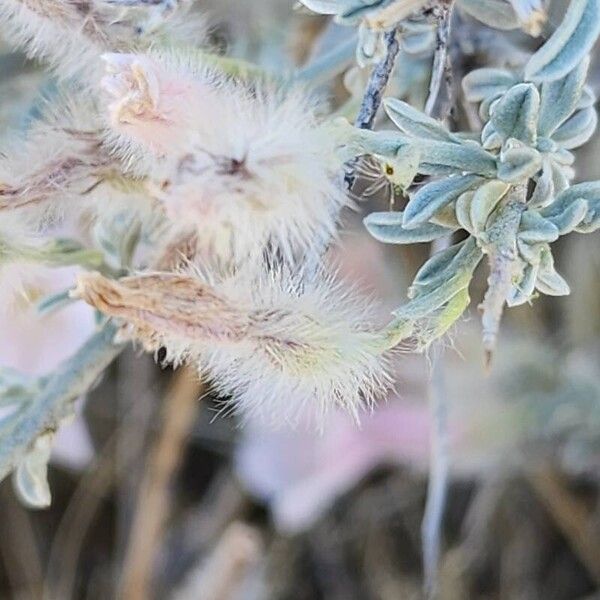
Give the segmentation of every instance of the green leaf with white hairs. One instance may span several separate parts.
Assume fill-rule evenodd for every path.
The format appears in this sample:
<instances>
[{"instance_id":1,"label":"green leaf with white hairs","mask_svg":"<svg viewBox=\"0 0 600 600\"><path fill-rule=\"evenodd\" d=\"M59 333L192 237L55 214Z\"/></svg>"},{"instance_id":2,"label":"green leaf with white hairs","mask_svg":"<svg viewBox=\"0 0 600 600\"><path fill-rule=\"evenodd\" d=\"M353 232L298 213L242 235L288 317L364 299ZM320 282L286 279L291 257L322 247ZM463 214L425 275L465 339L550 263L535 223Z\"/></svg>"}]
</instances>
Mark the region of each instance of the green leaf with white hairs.
<instances>
[{"instance_id":1,"label":"green leaf with white hairs","mask_svg":"<svg viewBox=\"0 0 600 600\"><path fill-rule=\"evenodd\" d=\"M570 288L568 284L560 274L555 269L553 256L549 247L545 246L541 252L539 268L537 275L536 288L541 292L547 295L554 296L564 296L570 294Z\"/></svg>"},{"instance_id":2,"label":"green leaf with white hairs","mask_svg":"<svg viewBox=\"0 0 600 600\"><path fill-rule=\"evenodd\" d=\"M548 161L544 161L541 174L537 177L535 188L528 203L529 208L540 208L548 205L552 203L554 199L554 190L553 171Z\"/></svg>"},{"instance_id":3,"label":"green leaf with white hairs","mask_svg":"<svg viewBox=\"0 0 600 600\"><path fill-rule=\"evenodd\" d=\"M461 194L475 186L482 179L474 175L464 175L445 178L428 184L420 188L417 193L413 195L406 207L404 213L403 226L408 229L416 227L427 221L436 213L441 209L458 198Z\"/></svg>"},{"instance_id":4,"label":"green leaf with white hairs","mask_svg":"<svg viewBox=\"0 0 600 600\"><path fill-rule=\"evenodd\" d=\"M471 202L470 209L470 222L476 235L485 231L486 224L490 215L509 191L510 185L504 182L497 180L492 180L479 187L475 193Z\"/></svg>"},{"instance_id":5,"label":"green leaf with white hairs","mask_svg":"<svg viewBox=\"0 0 600 600\"><path fill-rule=\"evenodd\" d=\"M561 23L549 39L530 59L525 68L525 79L529 81L553 81L566 76L591 50L600 33L600 0L571 0L568 10Z\"/></svg>"},{"instance_id":6,"label":"green leaf with white hairs","mask_svg":"<svg viewBox=\"0 0 600 600\"><path fill-rule=\"evenodd\" d=\"M536 211L529 210L523 213L521 217L520 228L518 235L520 239L528 243L549 243L557 240L559 236L559 230L551 221L543 217Z\"/></svg>"},{"instance_id":7,"label":"green leaf with white hairs","mask_svg":"<svg viewBox=\"0 0 600 600\"><path fill-rule=\"evenodd\" d=\"M600 229L600 199L596 198L596 199L588 201L588 208L584 218L575 229L577 232L584 233L592 233Z\"/></svg>"},{"instance_id":8,"label":"green leaf with white hairs","mask_svg":"<svg viewBox=\"0 0 600 600\"><path fill-rule=\"evenodd\" d=\"M503 138L498 132L495 128L494 124L489 120L482 129L481 138L482 145L485 150L496 150L502 147L503 142Z\"/></svg>"},{"instance_id":9,"label":"green leaf with white hairs","mask_svg":"<svg viewBox=\"0 0 600 600\"><path fill-rule=\"evenodd\" d=\"M385 110L389 117L399 129L408 135L416 137L447 142L461 143L461 139L454 135L447 130L442 123L418 110L414 108L407 103L394 98L388 98L384 100Z\"/></svg>"},{"instance_id":10,"label":"green leaf with white hairs","mask_svg":"<svg viewBox=\"0 0 600 600\"><path fill-rule=\"evenodd\" d=\"M460 7L466 12L476 19L488 26L497 29L509 30L516 29L520 26L518 17L510 3L503 0L460 0Z\"/></svg>"},{"instance_id":11,"label":"green leaf with white hairs","mask_svg":"<svg viewBox=\"0 0 600 600\"><path fill-rule=\"evenodd\" d=\"M29 451L24 457L13 474L13 482L14 488L20 500L27 506L31 508L47 508L51 503L51 495L47 477L48 464L51 452L53 433L47 433L38 437Z\"/></svg>"},{"instance_id":12,"label":"green leaf with white hairs","mask_svg":"<svg viewBox=\"0 0 600 600\"><path fill-rule=\"evenodd\" d=\"M558 228L560 235L564 235L573 231L586 217L588 210L588 202L583 198L571 198L563 195L554 202L541 211L541 215L553 223Z\"/></svg>"},{"instance_id":13,"label":"green leaf with white hairs","mask_svg":"<svg viewBox=\"0 0 600 600\"><path fill-rule=\"evenodd\" d=\"M474 227L471 221L471 207L475 193L474 191L468 191L460 196L456 201L455 208L457 220L462 228L473 235L474 232Z\"/></svg>"},{"instance_id":14,"label":"green leaf with white hairs","mask_svg":"<svg viewBox=\"0 0 600 600\"><path fill-rule=\"evenodd\" d=\"M527 263L534 265L539 265L540 257L544 244L536 243L528 243L523 240L518 238L517 241L517 247L519 254L523 260Z\"/></svg>"},{"instance_id":15,"label":"green leaf with white hairs","mask_svg":"<svg viewBox=\"0 0 600 600\"><path fill-rule=\"evenodd\" d=\"M583 233L589 233L594 231L600 227L600 181L594 181L574 185L562 192L556 199L556 203L565 206L569 205L580 199L587 203L587 208L585 216L575 229L577 231Z\"/></svg>"},{"instance_id":16,"label":"green leaf with white hairs","mask_svg":"<svg viewBox=\"0 0 600 600\"><path fill-rule=\"evenodd\" d=\"M393 212L380 212L372 213L365 218L363 222L371 235L380 242L394 244L405 244L429 242L452 232L450 229L433 224L427 223L413 229L405 229L402 224L403 216L403 212Z\"/></svg>"},{"instance_id":17,"label":"green leaf with white hairs","mask_svg":"<svg viewBox=\"0 0 600 600\"><path fill-rule=\"evenodd\" d=\"M523 269L520 277L511 290L511 291L507 297L507 303L509 307L515 307L529 302L535 290L535 287L539 266L537 265L526 264Z\"/></svg>"},{"instance_id":18,"label":"green leaf with white hairs","mask_svg":"<svg viewBox=\"0 0 600 600\"><path fill-rule=\"evenodd\" d=\"M491 116L491 120L496 130L505 140L514 138L530 146L535 145L537 138L537 126L540 107L540 94L533 84L523 83L514 86L507 91L494 106Z\"/></svg>"},{"instance_id":19,"label":"green leaf with white hairs","mask_svg":"<svg viewBox=\"0 0 600 600\"><path fill-rule=\"evenodd\" d=\"M542 157L538 151L533 148L526 146L517 145L512 147L507 148L501 152L500 160L497 173L499 178L506 182L513 183L517 183L522 182L534 176L542 167Z\"/></svg>"},{"instance_id":20,"label":"green leaf with white hairs","mask_svg":"<svg viewBox=\"0 0 600 600\"><path fill-rule=\"evenodd\" d=\"M541 99L538 128L538 135L543 136L549 136L564 122L571 116L578 106L586 79L589 65L589 57L586 56L566 77L551 82L543 83L541 90Z\"/></svg>"},{"instance_id":21,"label":"green leaf with white hairs","mask_svg":"<svg viewBox=\"0 0 600 600\"><path fill-rule=\"evenodd\" d=\"M596 97L593 91L589 86L590 85L585 85L583 88L577 107L578 110L592 106L596 103Z\"/></svg>"},{"instance_id":22,"label":"green leaf with white hairs","mask_svg":"<svg viewBox=\"0 0 600 600\"><path fill-rule=\"evenodd\" d=\"M579 147L587 142L592 136L596 128L598 119L596 110L593 106L578 111L565 122L553 133L552 139L565 149L573 149Z\"/></svg>"},{"instance_id":23,"label":"green leaf with white hairs","mask_svg":"<svg viewBox=\"0 0 600 600\"><path fill-rule=\"evenodd\" d=\"M490 98L496 98L502 95L510 88L518 83L518 79L513 72L507 70L496 68L482 68L472 71L463 78L462 82L462 86L466 99L470 102L476 102L478 103Z\"/></svg>"},{"instance_id":24,"label":"green leaf with white hairs","mask_svg":"<svg viewBox=\"0 0 600 600\"><path fill-rule=\"evenodd\" d=\"M447 173L471 173L489 177L493 176L496 171L496 158L484 150L478 143L468 140L464 140L459 144L419 140L415 141L421 151L421 163L420 172L427 175L437 175Z\"/></svg>"},{"instance_id":25,"label":"green leaf with white hairs","mask_svg":"<svg viewBox=\"0 0 600 600\"><path fill-rule=\"evenodd\" d=\"M469 269L473 262L477 261L482 254L481 250L478 248L474 238L470 237L462 241L436 253L420 268L415 277L409 291L409 297L415 297L424 288L438 286L446 279L450 278L452 274L463 269Z\"/></svg>"}]
</instances>

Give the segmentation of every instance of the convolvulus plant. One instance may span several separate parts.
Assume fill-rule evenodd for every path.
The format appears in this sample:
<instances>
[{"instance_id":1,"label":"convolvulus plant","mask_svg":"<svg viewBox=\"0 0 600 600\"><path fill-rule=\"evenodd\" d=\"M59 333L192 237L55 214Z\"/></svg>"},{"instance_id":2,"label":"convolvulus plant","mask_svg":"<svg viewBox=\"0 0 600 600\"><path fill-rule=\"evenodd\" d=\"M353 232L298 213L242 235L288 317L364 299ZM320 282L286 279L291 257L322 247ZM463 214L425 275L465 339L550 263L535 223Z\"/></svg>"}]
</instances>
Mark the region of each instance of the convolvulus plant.
<instances>
[{"instance_id":1,"label":"convolvulus plant","mask_svg":"<svg viewBox=\"0 0 600 600\"><path fill-rule=\"evenodd\" d=\"M274 426L311 422L325 428L327 414L339 407L357 416L389 390L388 363L400 343L422 351L448 331L469 306L469 284L484 255L489 263L488 288L482 303L484 350L491 357L504 307L532 301L537 293L565 295L570 288L554 267L551 244L569 232L589 233L600 227L600 182L572 184L576 149L590 138L596 126L595 97L586 82L590 51L600 32L600 0L572 0L562 21L553 29L543 0L303 0L305 7L358 29L357 66L344 77L350 98L327 106L312 93L347 70L352 32L344 46L314 57L307 66L276 71L214 51L191 0L7 0L0 6L1 31L16 45L50 64L55 75L43 116L18 133L0 153L0 278L6 265L76 266L80 275L65 292L41 300L41 310L59 310L69 302L83 301L95 309L99 330L75 355L47 376L32 381L8 370L0 376L0 403L5 409L0 431L0 477L14 472L17 489L29 505L45 506L51 500L45 476L52 435L72 411L73 400L88 390L128 340L176 365L191 363L243 419L259 419ZM402 211L375 212L364 220L374 238L399 245L448 240L419 270L405 303L386 327L369 318L373 304L337 278L326 251L336 238L343 210L382 190L409 199ZM462 52L452 37L452 22L473 19L503 30L523 29L519 56L538 46L525 63L467 71L459 87L453 79L453 63ZM470 129L461 131L461 114L448 110L461 99L470 107ZM382 103L396 129L381 129L379 110L386 89L410 102L389 96ZM411 87L425 81L427 95Z\"/></svg>"}]
</instances>

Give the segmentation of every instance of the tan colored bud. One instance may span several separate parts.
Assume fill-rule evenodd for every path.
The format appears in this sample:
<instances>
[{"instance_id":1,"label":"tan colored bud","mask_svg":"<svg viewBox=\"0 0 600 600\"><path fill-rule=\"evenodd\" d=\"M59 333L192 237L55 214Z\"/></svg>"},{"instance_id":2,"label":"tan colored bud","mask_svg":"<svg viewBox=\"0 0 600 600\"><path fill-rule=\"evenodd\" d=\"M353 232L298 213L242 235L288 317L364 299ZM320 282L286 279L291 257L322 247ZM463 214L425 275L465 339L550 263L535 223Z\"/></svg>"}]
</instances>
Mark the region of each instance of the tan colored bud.
<instances>
[{"instance_id":1,"label":"tan colored bud","mask_svg":"<svg viewBox=\"0 0 600 600\"><path fill-rule=\"evenodd\" d=\"M247 320L243 312L218 295L211 287L194 278L185 275L162 273L127 277L117 281L108 279L97 273L87 273L80 276L73 296L80 298L106 315L124 320L134 328L135 334L145 345L155 346L154 342L164 337L185 340L189 343L200 342L234 341L242 338L248 325Z\"/></svg>"}]
</instances>

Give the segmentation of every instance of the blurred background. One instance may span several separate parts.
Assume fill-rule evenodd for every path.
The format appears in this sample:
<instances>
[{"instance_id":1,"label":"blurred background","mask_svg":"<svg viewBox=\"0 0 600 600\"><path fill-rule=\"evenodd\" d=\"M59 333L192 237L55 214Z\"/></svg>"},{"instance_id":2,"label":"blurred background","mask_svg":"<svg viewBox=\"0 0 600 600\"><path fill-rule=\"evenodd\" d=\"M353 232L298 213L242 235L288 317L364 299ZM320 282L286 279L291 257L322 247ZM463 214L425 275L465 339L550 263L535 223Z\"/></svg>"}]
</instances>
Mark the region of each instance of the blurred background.
<instances>
[{"instance_id":1,"label":"blurred background","mask_svg":"<svg viewBox=\"0 0 600 600\"><path fill-rule=\"evenodd\" d=\"M430 427L427 393L428 357L402 354L395 360L396 391L357 427L344 414L336 415L322 435L298 431L268 431L251 422L242 428L194 373L168 367L131 349L119 357L88 397L80 399L78 416L59 433L49 475L53 499L50 510L28 511L17 502L9 479L0 484L0 598L227 600L391 600L420 598L422 581L420 530L426 496ZM476 306L483 293L486 273L480 272L472 290L473 312L454 329L447 343L445 369L449 409L451 481L443 528L440 591L441 599L564 600L600 598L600 236L571 235L560 242L557 268L571 284L572 294L565 298L545 298L507 312L492 373L484 373ZM310 64L312 56L347 39L352 31L292 7L292 0L199 0L196 7L206 13L215 49L280 70ZM5 271L0 286L0 364L36 375L46 373L80 344L94 329L93 314L78 304L41 317L30 300L61 290L73 279L69 269L39 269L27 284L28 298L12 294ZM408 284L428 253L427 245L385 247L367 236L360 219L369 212L403 204L384 184L346 213L342 234L331 256L347 279L382 301L381 320L404 300ZM24 130L40 110L40 93L52 93L53 79L36 64L4 45L0 28L0 138L12 130ZM467 70L475 66L513 64L536 42L524 35L495 32L456 14L456 46ZM431 52L404 47L390 91L418 106L426 96ZM319 89L327 110L352 116L369 72L354 68ZM578 152L577 179L600 179L600 134ZM461 126L469 119L467 107L457 105L454 117ZM599 93L600 63L592 66L591 84ZM565 2L556 0L550 8L550 16L564 14Z\"/></svg>"}]
</instances>

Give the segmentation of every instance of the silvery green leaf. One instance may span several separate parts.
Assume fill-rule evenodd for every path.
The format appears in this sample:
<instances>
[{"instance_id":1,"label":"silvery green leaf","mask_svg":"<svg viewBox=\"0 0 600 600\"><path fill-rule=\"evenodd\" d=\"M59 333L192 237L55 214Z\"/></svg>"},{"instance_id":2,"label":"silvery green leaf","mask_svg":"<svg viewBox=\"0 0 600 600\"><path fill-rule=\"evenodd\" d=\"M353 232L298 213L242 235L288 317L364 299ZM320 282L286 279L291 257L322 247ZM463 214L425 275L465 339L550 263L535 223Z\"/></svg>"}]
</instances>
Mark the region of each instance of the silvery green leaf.
<instances>
[{"instance_id":1,"label":"silvery green leaf","mask_svg":"<svg viewBox=\"0 0 600 600\"><path fill-rule=\"evenodd\" d=\"M434 28L428 23L416 22L408 20L403 25L403 29L401 38L402 48L406 53L415 55L433 51L436 37Z\"/></svg>"},{"instance_id":2,"label":"silvery green leaf","mask_svg":"<svg viewBox=\"0 0 600 600\"><path fill-rule=\"evenodd\" d=\"M352 2L341 0L300 0L301 3L309 9L316 13L334 15L343 12Z\"/></svg>"},{"instance_id":3,"label":"silvery green leaf","mask_svg":"<svg viewBox=\"0 0 600 600\"><path fill-rule=\"evenodd\" d=\"M595 131L597 124L597 113L594 106L578 111L559 127L552 135L553 140L566 149L571 149L579 147L588 141Z\"/></svg>"},{"instance_id":4,"label":"silvery green leaf","mask_svg":"<svg viewBox=\"0 0 600 600\"><path fill-rule=\"evenodd\" d=\"M539 291L547 295L554 296L564 296L570 294L570 289L568 283L555 270L553 257L549 247L545 247L541 253L539 269L537 274L536 287Z\"/></svg>"},{"instance_id":5,"label":"silvery green leaf","mask_svg":"<svg viewBox=\"0 0 600 600\"><path fill-rule=\"evenodd\" d=\"M440 237L451 233L451 230L437 225L427 223L416 228L408 230L402 226L403 212L376 212L367 216L363 221L370 234L376 239L381 242L395 244L409 244L414 243L429 242Z\"/></svg>"},{"instance_id":6,"label":"silvery green leaf","mask_svg":"<svg viewBox=\"0 0 600 600\"><path fill-rule=\"evenodd\" d=\"M443 207L457 199L461 194L475 186L482 179L473 175L464 175L445 178L441 180L430 183L420 188L418 192L412 196L405 209L404 214L403 226L408 229L413 228L427 221L437 212Z\"/></svg>"},{"instance_id":7,"label":"silvery green leaf","mask_svg":"<svg viewBox=\"0 0 600 600\"><path fill-rule=\"evenodd\" d=\"M460 275L454 275L437 286L428 286L424 292L420 293L406 304L395 311L392 314L398 318L417 319L430 315L449 301L468 286L471 278L462 274Z\"/></svg>"},{"instance_id":8,"label":"silvery green leaf","mask_svg":"<svg viewBox=\"0 0 600 600\"><path fill-rule=\"evenodd\" d=\"M372 63L382 60L385 56L384 39L384 32L370 28L361 22L358 28L358 39L356 49L356 61L359 67L364 67Z\"/></svg>"},{"instance_id":9,"label":"silvery green leaf","mask_svg":"<svg viewBox=\"0 0 600 600\"><path fill-rule=\"evenodd\" d=\"M499 178L507 182L514 183L521 182L532 177L539 171L542 166L542 158L539 152L533 148L518 145L504 149L501 154L497 172Z\"/></svg>"},{"instance_id":10,"label":"silvery green leaf","mask_svg":"<svg viewBox=\"0 0 600 600\"><path fill-rule=\"evenodd\" d=\"M537 140L536 148L539 152L544 153L554 153L559 150L558 146L556 142L550 138L546 137L538 137L538 142Z\"/></svg>"},{"instance_id":11,"label":"silvery green leaf","mask_svg":"<svg viewBox=\"0 0 600 600\"><path fill-rule=\"evenodd\" d=\"M540 256L542 251L544 247L544 244L536 243L528 243L523 240L518 238L517 241L517 246L519 254L524 261L532 265L538 265L540 261Z\"/></svg>"},{"instance_id":12,"label":"silvery green leaf","mask_svg":"<svg viewBox=\"0 0 600 600\"><path fill-rule=\"evenodd\" d=\"M537 125L540 106L540 96L536 87L532 84L522 83L514 86L507 91L494 106L491 116L491 120L496 130L505 139L514 138L530 146L535 145L537 137Z\"/></svg>"},{"instance_id":13,"label":"silvery green leaf","mask_svg":"<svg viewBox=\"0 0 600 600\"><path fill-rule=\"evenodd\" d=\"M592 233L600 229L600 198L596 198L596 199L588 201L588 208L584 218L576 228L576 231L582 233Z\"/></svg>"},{"instance_id":14,"label":"silvery green leaf","mask_svg":"<svg viewBox=\"0 0 600 600\"><path fill-rule=\"evenodd\" d=\"M497 29L511 30L519 27L519 21L515 12L510 3L503 0L461 0L460 7L466 12L484 24Z\"/></svg>"},{"instance_id":15,"label":"silvery green leaf","mask_svg":"<svg viewBox=\"0 0 600 600\"><path fill-rule=\"evenodd\" d=\"M576 110L581 97L586 78L589 65L589 57L587 56L565 77L554 81L543 83L541 90L541 100L538 130L539 136L550 136Z\"/></svg>"},{"instance_id":16,"label":"silvery green leaf","mask_svg":"<svg viewBox=\"0 0 600 600\"><path fill-rule=\"evenodd\" d=\"M470 222L476 235L484 231L489 217L494 210L507 193L511 186L504 182L497 180L492 180L479 187L475 193L471 202L470 211Z\"/></svg>"},{"instance_id":17,"label":"silvery green leaf","mask_svg":"<svg viewBox=\"0 0 600 600\"><path fill-rule=\"evenodd\" d=\"M47 471L51 450L53 434L44 434L36 439L32 448L23 458L13 475L13 482L15 490L20 500L30 508L47 508L51 503L51 495L47 479Z\"/></svg>"},{"instance_id":18,"label":"silvery green leaf","mask_svg":"<svg viewBox=\"0 0 600 600\"><path fill-rule=\"evenodd\" d=\"M496 150L502 147L503 141L504 141L502 137L496 130L492 122L488 121L482 130L481 136L481 140L483 148L488 151L492 150Z\"/></svg>"},{"instance_id":19,"label":"silvery green leaf","mask_svg":"<svg viewBox=\"0 0 600 600\"><path fill-rule=\"evenodd\" d=\"M461 140L449 132L442 123L428 116L404 102L393 98L384 99L384 106L387 114L400 130L409 135L416 137L449 142L460 143Z\"/></svg>"},{"instance_id":20,"label":"silvery green leaf","mask_svg":"<svg viewBox=\"0 0 600 600\"><path fill-rule=\"evenodd\" d=\"M461 226L456 217L455 205L454 201L438 211L430 218L429 222L435 224L451 229L455 231L461 228Z\"/></svg>"},{"instance_id":21,"label":"silvery green leaf","mask_svg":"<svg viewBox=\"0 0 600 600\"><path fill-rule=\"evenodd\" d=\"M589 53L600 33L600 0L571 0L566 14L558 27L549 39L531 58L525 68L525 79L531 81L552 81L564 77Z\"/></svg>"},{"instance_id":22,"label":"silvery green leaf","mask_svg":"<svg viewBox=\"0 0 600 600\"><path fill-rule=\"evenodd\" d=\"M474 228L471 219L471 206L475 193L474 191L468 191L460 196L457 200L455 207L457 219L461 227L471 234L474 233Z\"/></svg>"},{"instance_id":23,"label":"silvery green leaf","mask_svg":"<svg viewBox=\"0 0 600 600\"><path fill-rule=\"evenodd\" d=\"M452 274L463 268L470 269L470 264L476 257L481 255L481 251L477 247L474 238L470 237L448 248L436 253L420 268L415 277L409 293L409 297L414 297L422 288L439 285L445 279L450 278Z\"/></svg>"},{"instance_id":24,"label":"silvery green leaf","mask_svg":"<svg viewBox=\"0 0 600 600\"><path fill-rule=\"evenodd\" d=\"M575 230L582 233L587 233L595 231L600 225L600 181L587 182L574 185L565 190L557 197L556 202L562 205L567 206L580 199L586 201L588 207L585 215L583 219L577 226Z\"/></svg>"},{"instance_id":25,"label":"silvery green leaf","mask_svg":"<svg viewBox=\"0 0 600 600\"><path fill-rule=\"evenodd\" d=\"M549 220L544 218L536 211L527 210L522 214L518 237L522 240L528 243L549 243L555 241L559 236L559 229Z\"/></svg>"},{"instance_id":26,"label":"silvery green leaf","mask_svg":"<svg viewBox=\"0 0 600 600\"><path fill-rule=\"evenodd\" d=\"M490 119L494 108L501 98L503 94L498 94L489 97L482 101L479 108L479 116L483 122L488 122Z\"/></svg>"},{"instance_id":27,"label":"silvery green leaf","mask_svg":"<svg viewBox=\"0 0 600 600\"><path fill-rule=\"evenodd\" d=\"M556 157L552 157L548 162L549 166L551 170L554 189L555 194L559 194L570 186L570 180L572 177L572 170L569 168L559 164L553 159Z\"/></svg>"},{"instance_id":28,"label":"silvery green leaf","mask_svg":"<svg viewBox=\"0 0 600 600\"><path fill-rule=\"evenodd\" d=\"M586 200L582 198L572 198L562 195L553 203L541 211L541 215L553 223L558 228L560 235L564 235L574 230L584 219L588 210L588 204Z\"/></svg>"},{"instance_id":29,"label":"silvery green leaf","mask_svg":"<svg viewBox=\"0 0 600 600\"><path fill-rule=\"evenodd\" d=\"M429 175L456 172L460 173L465 172L491 177L496 173L496 158L484 150L479 144L466 140L459 144L421 140L417 142L422 154L420 172Z\"/></svg>"},{"instance_id":30,"label":"silvery green leaf","mask_svg":"<svg viewBox=\"0 0 600 600\"><path fill-rule=\"evenodd\" d=\"M529 208L540 208L548 205L554 200L554 190L553 171L548 161L544 161L541 174L537 177L535 188L528 203Z\"/></svg>"},{"instance_id":31,"label":"silvery green leaf","mask_svg":"<svg viewBox=\"0 0 600 600\"><path fill-rule=\"evenodd\" d=\"M470 102L481 102L490 98L498 98L518 82L517 76L511 72L507 70L495 68L482 68L472 71L463 78L462 85L466 99Z\"/></svg>"},{"instance_id":32,"label":"silvery green leaf","mask_svg":"<svg viewBox=\"0 0 600 600\"><path fill-rule=\"evenodd\" d=\"M538 270L539 267L530 264L526 264L519 280L513 287L507 298L507 303L509 307L513 307L521 305L529 301L534 293Z\"/></svg>"},{"instance_id":33,"label":"silvery green leaf","mask_svg":"<svg viewBox=\"0 0 600 600\"><path fill-rule=\"evenodd\" d=\"M592 89L588 85L584 85L578 104L576 108L579 110L593 106L596 102L596 97Z\"/></svg>"}]
</instances>

